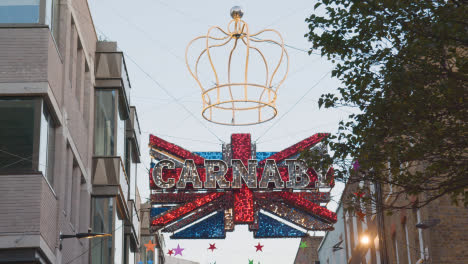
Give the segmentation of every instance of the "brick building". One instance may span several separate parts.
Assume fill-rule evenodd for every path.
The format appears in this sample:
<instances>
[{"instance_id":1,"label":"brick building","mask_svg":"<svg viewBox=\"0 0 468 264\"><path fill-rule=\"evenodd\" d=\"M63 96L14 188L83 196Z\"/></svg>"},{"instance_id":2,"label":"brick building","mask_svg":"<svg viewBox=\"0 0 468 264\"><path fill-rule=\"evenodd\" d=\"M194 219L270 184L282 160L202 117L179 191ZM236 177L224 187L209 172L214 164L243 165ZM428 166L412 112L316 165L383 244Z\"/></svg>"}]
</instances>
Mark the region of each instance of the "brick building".
<instances>
[{"instance_id":1,"label":"brick building","mask_svg":"<svg viewBox=\"0 0 468 264\"><path fill-rule=\"evenodd\" d=\"M369 208L362 208L363 216L359 217L354 213L343 212L343 221L338 221L335 225L335 230L327 233L323 243L330 237L339 237L344 229L343 242L339 245L346 254L346 263L399 264L418 264L422 263L453 264L468 263L468 208L461 206L453 205L448 197L445 196L420 209L409 209L397 210L391 215L380 213L375 207ZM381 196L383 204L397 204L408 199L414 202L418 197L407 196L396 199L392 194L391 186L384 186L381 191L379 186L369 185L371 192ZM322 253L328 249L322 246L319 250L319 256L323 256L320 263L343 263L341 262L330 262L331 255ZM343 198L357 190L357 184L352 185L348 184L344 191Z\"/></svg>"},{"instance_id":2,"label":"brick building","mask_svg":"<svg viewBox=\"0 0 468 264\"><path fill-rule=\"evenodd\" d=\"M136 180L137 165L140 161L139 138L140 133L136 108L131 106L129 81L122 52L118 52L116 43L99 42L94 27L86 0L2 0L0 7L0 263L134 263L138 254L140 222L138 213L140 202ZM88 239L79 239L75 237L77 233L86 234L90 232L109 234L113 236ZM62 235L69 235L73 237L64 239Z\"/></svg>"}]
</instances>

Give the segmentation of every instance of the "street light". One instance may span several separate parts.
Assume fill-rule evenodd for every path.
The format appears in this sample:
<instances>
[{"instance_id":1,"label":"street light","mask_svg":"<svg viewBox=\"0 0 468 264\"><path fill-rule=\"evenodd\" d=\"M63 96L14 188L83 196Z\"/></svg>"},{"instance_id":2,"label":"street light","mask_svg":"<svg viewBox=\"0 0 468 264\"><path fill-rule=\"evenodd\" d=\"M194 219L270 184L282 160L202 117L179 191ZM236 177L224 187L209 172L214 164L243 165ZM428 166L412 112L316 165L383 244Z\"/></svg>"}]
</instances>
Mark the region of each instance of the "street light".
<instances>
[{"instance_id":1,"label":"street light","mask_svg":"<svg viewBox=\"0 0 468 264\"><path fill-rule=\"evenodd\" d=\"M104 233L93 233L90 231L87 232L89 233L85 233L67 234L62 234L61 231L59 236L60 242L60 251L62 248L62 241L63 239L74 238L80 239L83 238L87 238L91 239L92 238L105 237L112 236L112 234Z\"/></svg>"},{"instance_id":2,"label":"street light","mask_svg":"<svg viewBox=\"0 0 468 264\"><path fill-rule=\"evenodd\" d=\"M370 239L368 235L363 235L360 240L361 244L366 245L368 245L370 241Z\"/></svg>"}]
</instances>

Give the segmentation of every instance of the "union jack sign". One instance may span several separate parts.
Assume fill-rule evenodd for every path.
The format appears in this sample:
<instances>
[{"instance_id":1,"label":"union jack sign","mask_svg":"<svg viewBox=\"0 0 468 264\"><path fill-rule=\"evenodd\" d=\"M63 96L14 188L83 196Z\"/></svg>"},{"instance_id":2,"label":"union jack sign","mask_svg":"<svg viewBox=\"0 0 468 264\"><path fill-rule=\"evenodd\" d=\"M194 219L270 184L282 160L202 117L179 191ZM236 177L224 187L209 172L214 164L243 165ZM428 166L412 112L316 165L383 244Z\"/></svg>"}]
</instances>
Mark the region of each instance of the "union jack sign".
<instances>
[{"instance_id":1,"label":"union jack sign","mask_svg":"<svg viewBox=\"0 0 468 264\"><path fill-rule=\"evenodd\" d=\"M160 230L173 233L173 238L224 238L227 231L233 231L236 224L247 224L256 237L300 237L305 235L306 231L329 230L333 229L332 224L336 222L336 214L319 205L330 200L329 192L320 192L319 187L325 182L333 188L333 171L331 167L327 174L319 177L313 168L307 168L304 162L295 159L301 151L312 148L329 134L316 134L276 153L257 152L249 134L231 134L231 144L224 144L221 152L192 152L150 134L150 154L158 163L152 163L150 171L150 186L152 190L151 199L153 203L151 225L153 230Z\"/></svg>"}]
</instances>

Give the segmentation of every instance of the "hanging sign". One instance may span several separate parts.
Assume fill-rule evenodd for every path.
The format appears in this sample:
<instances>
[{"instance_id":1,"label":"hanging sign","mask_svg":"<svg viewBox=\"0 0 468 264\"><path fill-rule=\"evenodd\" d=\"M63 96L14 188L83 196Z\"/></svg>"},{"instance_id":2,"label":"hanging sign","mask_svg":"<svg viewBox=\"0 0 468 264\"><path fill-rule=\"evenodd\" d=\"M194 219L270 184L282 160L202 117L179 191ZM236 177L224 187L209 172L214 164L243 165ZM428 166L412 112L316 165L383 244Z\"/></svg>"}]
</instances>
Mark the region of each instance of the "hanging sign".
<instances>
[{"instance_id":1,"label":"hanging sign","mask_svg":"<svg viewBox=\"0 0 468 264\"><path fill-rule=\"evenodd\" d=\"M306 234L261 213L267 212L308 230L330 230L336 219L336 215L319 204L329 200L329 192L320 192L318 187L333 187L333 168L327 174L319 177L313 168L308 168L305 162L294 158L302 151L320 142L328 134L316 134L282 151L275 153L256 152L256 147L251 143L250 134L232 134L230 144L224 144L222 152L210 152L194 153L150 134L150 154L157 162L152 164L150 172L150 185L152 189L153 217L151 222L153 229L165 232L175 232L174 238L224 238L226 231L233 231L236 224L248 224L255 237L298 237ZM207 216L212 216L193 227L177 232L195 221ZM177 206L166 206L169 204L177 204ZM204 222L212 224L203 226ZM265 232L266 227L269 231Z\"/></svg>"},{"instance_id":2,"label":"hanging sign","mask_svg":"<svg viewBox=\"0 0 468 264\"><path fill-rule=\"evenodd\" d=\"M175 168L175 161L165 159L157 163L152 172L153 180L158 188L162 188L166 189L175 187L179 189L186 189L188 185L196 189L204 188L211 189L219 188L224 189L240 189L244 183L248 188L253 189L259 188L265 189L272 185L276 189L289 188L296 189L313 188L316 177L307 167L306 163L302 160L290 159L285 161L287 167L279 167L274 159L269 159L264 162L264 166L258 167L258 161L249 159L247 168L241 159L231 159L231 165L230 169L224 160L204 160L204 166L197 166L192 159L185 160L182 168ZM311 185L311 178L313 181Z\"/></svg>"}]
</instances>

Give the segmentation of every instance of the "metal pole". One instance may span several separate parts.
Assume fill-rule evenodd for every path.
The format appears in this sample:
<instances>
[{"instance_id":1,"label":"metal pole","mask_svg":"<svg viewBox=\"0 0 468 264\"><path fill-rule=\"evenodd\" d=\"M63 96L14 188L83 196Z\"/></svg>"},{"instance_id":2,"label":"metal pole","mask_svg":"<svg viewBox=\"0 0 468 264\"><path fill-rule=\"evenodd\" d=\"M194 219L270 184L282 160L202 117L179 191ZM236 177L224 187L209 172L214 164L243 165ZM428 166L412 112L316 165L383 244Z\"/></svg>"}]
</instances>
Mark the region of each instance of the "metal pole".
<instances>
[{"instance_id":1,"label":"metal pole","mask_svg":"<svg viewBox=\"0 0 468 264\"><path fill-rule=\"evenodd\" d=\"M384 215L383 206L382 195L381 184L377 182L375 184L376 194L377 212L378 232L380 253L381 263L384 264L389 264L385 233L384 224Z\"/></svg>"}]
</instances>

